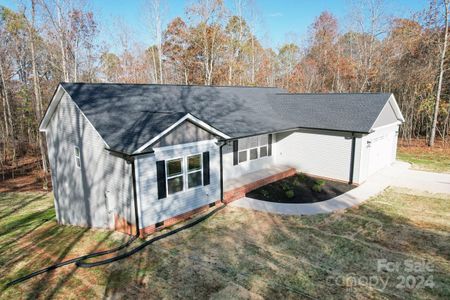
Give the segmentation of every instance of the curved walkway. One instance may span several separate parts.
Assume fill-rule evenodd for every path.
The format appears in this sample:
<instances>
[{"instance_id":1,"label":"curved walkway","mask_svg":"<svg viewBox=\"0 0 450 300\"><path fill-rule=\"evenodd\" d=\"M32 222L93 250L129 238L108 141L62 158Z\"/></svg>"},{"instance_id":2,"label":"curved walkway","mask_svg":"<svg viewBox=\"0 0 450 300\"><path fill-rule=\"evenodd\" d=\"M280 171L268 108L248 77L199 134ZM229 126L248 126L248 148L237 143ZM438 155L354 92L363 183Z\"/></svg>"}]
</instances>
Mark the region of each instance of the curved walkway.
<instances>
[{"instance_id":1,"label":"curved walkway","mask_svg":"<svg viewBox=\"0 0 450 300\"><path fill-rule=\"evenodd\" d=\"M435 193L450 193L450 174L436 173L418 171L409 169L410 165L408 163L397 161L393 165L381 170L369 178L362 184L356 188L346 193L325 201L315 203L301 204L295 204L277 203L264 201L246 197L242 198L230 203L231 206L246 208L261 211L280 214L291 215L310 215L333 212L360 204L371 197L381 192L389 186L394 186Z\"/></svg>"}]
</instances>

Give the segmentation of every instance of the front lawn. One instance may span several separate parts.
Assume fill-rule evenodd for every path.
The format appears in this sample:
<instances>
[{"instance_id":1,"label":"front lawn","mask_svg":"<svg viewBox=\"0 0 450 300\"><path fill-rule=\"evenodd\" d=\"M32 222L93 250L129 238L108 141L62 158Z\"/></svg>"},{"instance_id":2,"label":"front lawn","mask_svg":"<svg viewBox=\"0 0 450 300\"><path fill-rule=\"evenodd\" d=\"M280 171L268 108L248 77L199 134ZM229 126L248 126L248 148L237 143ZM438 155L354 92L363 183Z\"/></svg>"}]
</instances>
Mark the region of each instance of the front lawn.
<instances>
[{"instance_id":1,"label":"front lawn","mask_svg":"<svg viewBox=\"0 0 450 300\"><path fill-rule=\"evenodd\" d=\"M138 298L223 299L236 298L257 299L300 298L329 299L356 298L360 299L377 298L409 299L413 298L450 299L450 223L450 196L423 194L419 196L405 190L390 189L359 207L335 214L303 217L282 216L231 207L227 207L203 223L154 244L126 260L95 268L85 269L68 266L5 290L6 282L52 262L69 258L91 251L116 245L125 238L122 234L91 230L70 226L58 226L55 221L52 199L49 195L29 194L0 194L0 298L73 298ZM406 267L410 264L417 266L410 273Z\"/></svg>"}]
</instances>

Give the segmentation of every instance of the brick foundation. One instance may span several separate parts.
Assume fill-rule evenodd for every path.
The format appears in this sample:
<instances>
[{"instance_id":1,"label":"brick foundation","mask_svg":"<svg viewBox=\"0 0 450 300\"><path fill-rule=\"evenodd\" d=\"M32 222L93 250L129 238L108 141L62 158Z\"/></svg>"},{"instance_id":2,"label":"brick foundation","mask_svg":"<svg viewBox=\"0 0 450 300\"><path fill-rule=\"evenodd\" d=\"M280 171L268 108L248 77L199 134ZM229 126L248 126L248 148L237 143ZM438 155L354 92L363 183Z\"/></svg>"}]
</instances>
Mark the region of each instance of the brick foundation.
<instances>
[{"instance_id":1,"label":"brick foundation","mask_svg":"<svg viewBox=\"0 0 450 300\"><path fill-rule=\"evenodd\" d=\"M260 187L271 183L294 175L297 173L295 168L291 168L285 171L250 183L235 189L228 191L224 192L224 202L228 204L229 203L243 197L249 192Z\"/></svg>"},{"instance_id":2,"label":"brick foundation","mask_svg":"<svg viewBox=\"0 0 450 300\"><path fill-rule=\"evenodd\" d=\"M193 210L170 218L165 220L164 221L162 226L156 227L156 224L153 224L144 228L140 229L140 237L144 237L162 229L172 226L180 222L185 221L195 216L195 215L205 211L210 208L210 204L205 205ZM123 218L115 215L115 230L130 235L134 235L136 231L135 226L127 221ZM218 200L214 202L216 207L224 204L219 200Z\"/></svg>"}]
</instances>

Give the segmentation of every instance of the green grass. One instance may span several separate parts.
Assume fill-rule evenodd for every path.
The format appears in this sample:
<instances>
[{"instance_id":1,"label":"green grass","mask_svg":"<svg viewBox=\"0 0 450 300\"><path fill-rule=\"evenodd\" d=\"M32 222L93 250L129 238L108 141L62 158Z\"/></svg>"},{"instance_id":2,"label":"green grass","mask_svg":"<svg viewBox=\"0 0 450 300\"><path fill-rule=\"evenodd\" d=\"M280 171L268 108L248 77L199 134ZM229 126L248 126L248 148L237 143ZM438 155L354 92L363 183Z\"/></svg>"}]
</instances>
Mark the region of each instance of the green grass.
<instances>
[{"instance_id":1,"label":"green grass","mask_svg":"<svg viewBox=\"0 0 450 300\"><path fill-rule=\"evenodd\" d=\"M413 151L405 147L399 149L397 153L397 159L411 163L413 168L420 170L445 173L450 173L450 151L417 151L417 149L413 149L416 151Z\"/></svg>"},{"instance_id":2,"label":"green grass","mask_svg":"<svg viewBox=\"0 0 450 300\"><path fill-rule=\"evenodd\" d=\"M21 298L156 298L217 298L282 298L295 299L308 297L334 299L351 298L450 299L450 234L450 195L416 194L408 190L390 189L357 207L340 213L304 217L282 216L229 207L224 209L203 223L154 244L126 260L95 268L85 269L68 266L30 280L12 288L5 289L5 282L55 261L118 244L125 236L115 233L58 225L54 218L53 201L49 195L29 194L0 194L0 299ZM390 262L401 263L408 259L417 262L427 261L433 268L431 272L408 273L403 268L390 272L377 272L377 262L381 258ZM433 276L434 287L416 288L399 288L397 276ZM374 276L388 281L386 288L364 284L352 284L352 280L366 277Z\"/></svg>"}]
</instances>

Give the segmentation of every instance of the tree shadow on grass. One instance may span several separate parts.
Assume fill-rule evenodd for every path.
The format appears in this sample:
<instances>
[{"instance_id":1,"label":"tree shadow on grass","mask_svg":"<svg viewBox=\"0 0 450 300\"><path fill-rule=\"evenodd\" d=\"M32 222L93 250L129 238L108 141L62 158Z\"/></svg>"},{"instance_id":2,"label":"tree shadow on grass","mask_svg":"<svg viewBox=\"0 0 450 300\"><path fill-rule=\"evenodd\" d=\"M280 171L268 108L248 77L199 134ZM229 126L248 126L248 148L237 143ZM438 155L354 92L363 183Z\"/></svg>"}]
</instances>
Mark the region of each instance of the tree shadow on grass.
<instances>
[{"instance_id":1,"label":"tree shadow on grass","mask_svg":"<svg viewBox=\"0 0 450 300\"><path fill-rule=\"evenodd\" d=\"M441 297L445 295L448 267L442 264L448 257L449 242L446 234L417 226L412 220L366 205L338 214L308 217L282 216L233 208L228 208L204 223L150 246L134 257L118 263L107 279L106 296L129 295L145 297L150 292L163 298L206 298L231 284L236 284L247 290L268 298L279 297L324 298L361 297L370 296L395 298L424 297ZM399 275L409 275L403 271L386 274L377 272L377 259L384 259L395 262L402 262L407 259L417 260L430 258L434 255L438 256L433 260L435 281L437 288L408 291L396 289L394 280ZM328 277L361 276L389 276L391 280L386 290L372 289L366 285L355 286L350 291L346 285L327 282Z\"/></svg>"}]
</instances>

